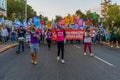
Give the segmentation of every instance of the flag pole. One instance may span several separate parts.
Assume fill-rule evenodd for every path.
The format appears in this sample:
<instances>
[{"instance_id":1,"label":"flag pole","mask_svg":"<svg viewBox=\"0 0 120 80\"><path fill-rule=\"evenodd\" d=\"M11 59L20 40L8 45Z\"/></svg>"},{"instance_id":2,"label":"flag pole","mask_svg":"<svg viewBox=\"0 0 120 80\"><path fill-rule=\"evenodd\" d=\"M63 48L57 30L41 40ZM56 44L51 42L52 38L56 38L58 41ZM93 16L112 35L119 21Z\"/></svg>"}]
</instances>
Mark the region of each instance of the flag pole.
<instances>
[{"instance_id":1,"label":"flag pole","mask_svg":"<svg viewBox=\"0 0 120 80\"><path fill-rule=\"evenodd\" d=\"M27 0L25 0L25 16L26 26L27 24Z\"/></svg>"}]
</instances>

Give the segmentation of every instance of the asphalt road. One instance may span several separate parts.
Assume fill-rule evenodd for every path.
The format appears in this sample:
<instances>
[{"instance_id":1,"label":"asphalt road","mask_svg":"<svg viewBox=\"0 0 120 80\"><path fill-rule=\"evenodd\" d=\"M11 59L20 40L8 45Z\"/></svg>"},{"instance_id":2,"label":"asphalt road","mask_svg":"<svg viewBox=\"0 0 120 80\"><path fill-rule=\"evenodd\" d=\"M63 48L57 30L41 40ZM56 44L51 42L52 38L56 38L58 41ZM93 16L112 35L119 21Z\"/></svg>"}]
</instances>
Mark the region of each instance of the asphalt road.
<instances>
[{"instance_id":1,"label":"asphalt road","mask_svg":"<svg viewBox=\"0 0 120 80\"><path fill-rule=\"evenodd\" d=\"M120 49L117 49L108 47L101 45L93 45L93 49L94 57L90 57L89 52L85 57L83 54L83 46L82 44L78 45L72 44L68 44L66 45L65 46L65 64L61 64L59 60L58 62L56 59L57 53L57 49L56 45L52 45L52 47L51 51L49 51L46 45L41 45L40 48L40 52L38 58L38 64L36 65L31 64L31 60L30 51L28 48L26 48L24 53L18 54L14 53L17 49L18 48L14 48L7 51L1 54L0 55L0 80L120 80Z\"/></svg>"}]
</instances>

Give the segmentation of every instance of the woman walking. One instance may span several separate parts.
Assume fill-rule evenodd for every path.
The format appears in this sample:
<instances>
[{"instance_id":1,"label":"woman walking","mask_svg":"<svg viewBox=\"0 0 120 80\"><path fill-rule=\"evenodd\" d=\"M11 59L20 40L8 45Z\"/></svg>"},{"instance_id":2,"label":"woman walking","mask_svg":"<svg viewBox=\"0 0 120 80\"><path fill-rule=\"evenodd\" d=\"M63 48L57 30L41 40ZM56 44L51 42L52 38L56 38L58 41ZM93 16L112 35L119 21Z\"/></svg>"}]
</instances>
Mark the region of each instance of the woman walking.
<instances>
[{"instance_id":1,"label":"woman walking","mask_svg":"<svg viewBox=\"0 0 120 80\"><path fill-rule=\"evenodd\" d=\"M51 45L52 37L52 33L50 29L49 28L46 34L46 39L49 50L51 49Z\"/></svg>"},{"instance_id":2,"label":"woman walking","mask_svg":"<svg viewBox=\"0 0 120 80\"><path fill-rule=\"evenodd\" d=\"M64 44L65 32L63 28L64 27L58 26L58 29L56 30L57 38L57 43L58 51L57 60L60 60L60 50L61 52L61 63L65 64L63 63L65 63L64 58Z\"/></svg>"}]
</instances>

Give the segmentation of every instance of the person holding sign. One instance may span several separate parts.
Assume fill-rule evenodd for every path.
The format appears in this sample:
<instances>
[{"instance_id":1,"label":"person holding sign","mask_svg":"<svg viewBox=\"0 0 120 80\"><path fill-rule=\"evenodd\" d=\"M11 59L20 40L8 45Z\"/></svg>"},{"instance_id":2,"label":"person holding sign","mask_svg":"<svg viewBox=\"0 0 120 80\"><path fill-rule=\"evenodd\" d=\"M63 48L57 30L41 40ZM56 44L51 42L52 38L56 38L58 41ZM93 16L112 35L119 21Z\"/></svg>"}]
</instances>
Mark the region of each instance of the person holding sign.
<instances>
[{"instance_id":1,"label":"person holding sign","mask_svg":"<svg viewBox=\"0 0 120 80\"><path fill-rule=\"evenodd\" d=\"M93 55L91 47L91 38L90 29L91 28L87 27L84 34L84 55L86 55L86 51L87 45L89 47L90 55L90 56L94 56Z\"/></svg>"}]
</instances>

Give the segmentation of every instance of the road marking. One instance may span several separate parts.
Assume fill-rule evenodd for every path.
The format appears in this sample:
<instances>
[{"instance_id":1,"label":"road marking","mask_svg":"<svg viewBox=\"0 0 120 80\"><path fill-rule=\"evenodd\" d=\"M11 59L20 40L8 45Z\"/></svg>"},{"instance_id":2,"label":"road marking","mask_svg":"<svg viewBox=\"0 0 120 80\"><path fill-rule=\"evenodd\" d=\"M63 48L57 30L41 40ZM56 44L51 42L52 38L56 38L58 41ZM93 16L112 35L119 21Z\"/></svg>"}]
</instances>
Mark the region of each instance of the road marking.
<instances>
[{"instance_id":1,"label":"road marking","mask_svg":"<svg viewBox=\"0 0 120 80\"><path fill-rule=\"evenodd\" d=\"M116 66L107 61L95 55L94 56L95 58L109 65L110 66L114 67Z\"/></svg>"},{"instance_id":2,"label":"road marking","mask_svg":"<svg viewBox=\"0 0 120 80\"><path fill-rule=\"evenodd\" d=\"M82 48L76 45L74 45L76 48L80 49Z\"/></svg>"},{"instance_id":3,"label":"road marking","mask_svg":"<svg viewBox=\"0 0 120 80\"><path fill-rule=\"evenodd\" d=\"M112 67L115 67L115 65L99 57L95 55L94 54L94 58L95 58L103 62ZM76 45L74 45L76 48L80 49L82 48Z\"/></svg>"}]
</instances>

